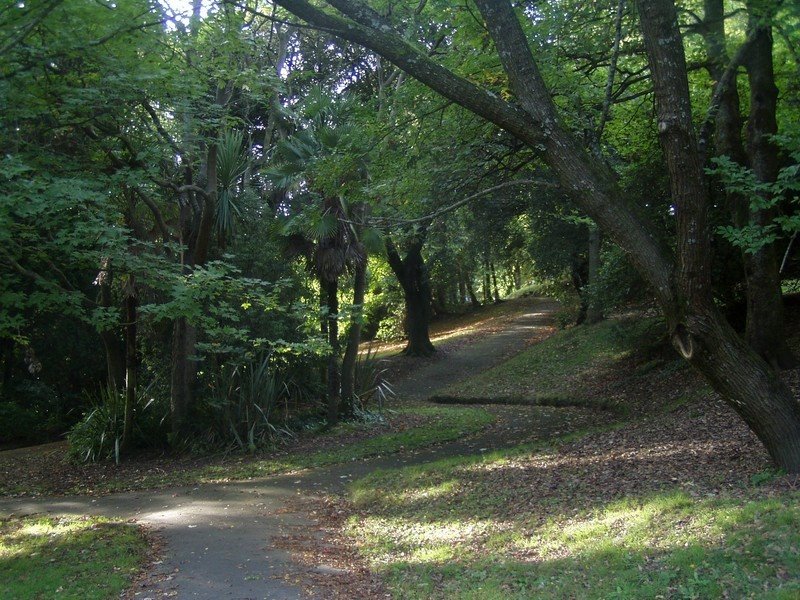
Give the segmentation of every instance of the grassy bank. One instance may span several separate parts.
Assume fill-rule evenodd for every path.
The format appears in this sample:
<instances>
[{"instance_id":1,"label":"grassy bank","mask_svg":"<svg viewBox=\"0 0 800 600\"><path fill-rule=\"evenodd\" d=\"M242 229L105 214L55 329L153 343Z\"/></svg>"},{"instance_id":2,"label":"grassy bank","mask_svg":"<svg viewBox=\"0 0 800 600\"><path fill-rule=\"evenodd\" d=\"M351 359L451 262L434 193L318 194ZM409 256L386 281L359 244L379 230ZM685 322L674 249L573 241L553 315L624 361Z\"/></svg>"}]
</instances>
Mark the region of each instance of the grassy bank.
<instances>
[{"instance_id":1,"label":"grassy bank","mask_svg":"<svg viewBox=\"0 0 800 600\"><path fill-rule=\"evenodd\" d=\"M800 598L800 498L795 481L770 474L766 452L738 418L654 341L655 321L629 320L564 331L494 369L471 378L448 392L476 397L506 394L535 400L556 397L586 398L589 407L610 403L630 418L607 429L486 455L448 459L425 465L375 473L351 485L352 515L345 530L373 570L379 573L397 598Z\"/></svg>"},{"instance_id":2,"label":"grassy bank","mask_svg":"<svg viewBox=\"0 0 800 600\"><path fill-rule=\"evenodd\" d=\"M664 325L658 318L645 319L609 320L594 325L567 329L527 349L505 362L440 392L436 400L443 402L479 403L484 400L490 402L499 401L514 404L536 404L556 406L598 406L604 408L612 407L612 399L597 392L594 378L638 353L642 358L641 347L652 353L660 351ZM645 375L653 365L652 361L640 360L635 374ZM669 357L674 368L683 368L675 357Z\"/></svg>"},{"instance_id":3,"label":"grassy bank","mask_svg":"<svg viewBox=\"0 0 800 600\"><path fill-rule=\"evenodd\" d=\"M345 422L326 432L310 435L283 451L268 455L232 456L210 459L166 457L148 461L127 461L118 466L111 463L76 465L65 461L65 449L48 449L46 454L22 457L14 455L0 461L0 471L5 475L0 484L0 495L79 494L99 494L117 491L155 488L177 485L261 477L356 460L372 456L414 449L458 438L481 429L491 422L493 417L481 408L416 407L390 412L386 421L360 422Z\"/></svg>"}]
</instances>

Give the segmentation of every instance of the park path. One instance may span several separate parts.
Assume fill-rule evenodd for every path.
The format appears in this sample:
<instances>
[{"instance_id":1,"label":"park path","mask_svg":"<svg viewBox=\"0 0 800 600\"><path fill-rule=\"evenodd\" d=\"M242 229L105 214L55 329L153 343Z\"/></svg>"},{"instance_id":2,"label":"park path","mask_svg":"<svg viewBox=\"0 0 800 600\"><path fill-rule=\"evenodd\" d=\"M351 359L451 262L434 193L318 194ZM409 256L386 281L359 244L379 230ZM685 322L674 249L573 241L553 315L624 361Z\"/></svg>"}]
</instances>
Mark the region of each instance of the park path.
<instances>
[{"instance_id":1,"label":"park path","mask_svg":"<svg viewBox=\"0 0 800 600\"><path fill-rule=\"evenodd\" d=\"M75 497L0 500L0 516L45 513L71 515L93 514L132 520L157 529L164 543L164 557L153 573L133 591L134 598L224 599L247 600L265 599L276 600L316 597L300 586L302 571L287 552L272 542L290 530L312 530L314 526L306 515L285 508L297 499L321 492L338 494L347 483L377 469L424 463L441 457L468 454L548 436L558 421L543 414L554 409L534 407L493 407L499 421L480 434L436 447L313 470L302 473L234 483L211 484L115 494L97 498ZM510 320L502 331L485 335L446 353L443 358L417 368L394 386L400 399L422 401L434 392L509 358L551 331L556 303L538 298L524 303L525 310ZM331 567L318 565L320 571Z\"/></svg>"}]
</instances>

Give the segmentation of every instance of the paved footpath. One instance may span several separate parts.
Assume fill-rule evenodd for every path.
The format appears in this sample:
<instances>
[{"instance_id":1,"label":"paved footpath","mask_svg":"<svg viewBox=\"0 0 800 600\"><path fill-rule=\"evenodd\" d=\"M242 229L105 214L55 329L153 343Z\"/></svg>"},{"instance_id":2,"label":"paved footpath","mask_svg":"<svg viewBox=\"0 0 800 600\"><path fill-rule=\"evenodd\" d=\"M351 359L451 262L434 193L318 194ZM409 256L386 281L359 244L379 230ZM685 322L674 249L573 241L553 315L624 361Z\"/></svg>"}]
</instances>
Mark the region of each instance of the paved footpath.
<instances>
[{"instance_id":1,"label":"paved footpath","mask_svg":"<svg viewBox=\"0 0 800 600\"><path fill-rule=\"evenodd\" d=\"M310 597L294 580L300 571L286 551L274 546L271 541L289 528L314 528L304 515L286 511L285 506L294 498L320 491L339 492L346 483L376 469L423 463L445 456L454 456L515 444L534 426L540 408L515 407L500 413L500 427L476 436L428 449L307 471L303 473L235 483L213 484L115 494L97 498L75 497L0 500L0 516L40 513L75 515L93 514L133 520L158 529L165 543L163 560L152 577L136 593L136 598L279 600ZM551 327L555 303L544 299L530 302L528 311L512 320L504 331L488 335L416 370L394 387L399 397L420 400L468 375L490 367L525 348L533 337Z\"/></svg>"}]
</instances>

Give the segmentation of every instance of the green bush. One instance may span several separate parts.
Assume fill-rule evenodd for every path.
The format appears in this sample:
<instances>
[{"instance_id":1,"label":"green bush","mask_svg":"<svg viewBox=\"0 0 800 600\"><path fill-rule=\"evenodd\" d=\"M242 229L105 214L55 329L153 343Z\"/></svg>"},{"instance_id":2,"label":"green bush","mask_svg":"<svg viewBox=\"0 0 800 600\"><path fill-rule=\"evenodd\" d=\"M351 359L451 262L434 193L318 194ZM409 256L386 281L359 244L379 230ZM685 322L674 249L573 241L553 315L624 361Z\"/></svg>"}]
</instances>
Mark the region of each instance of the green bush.
<instances>
[{"instance_id":1,"label":"green bush","mask_svg":"<svg viewBox=\"0 0 800 600\"><path fill-rule=\"evenodd\" d=\"M242 451L252 451L275 444L276 439L291 434L285 425L292 394L299 389L272 364L270 356L266 355L252 360L247 360L237 364L224 364L212 379L208 389L208 395L201 407L200 422L205 425L195 443L211 448L235 448Z\"/></svg>"},{"instance_id":2,"label":"green bush","mask_svg":"<svg viewBox=\"0 0 800 600\"><path fill-rule=\"evenodd\" d=\"M124 421L124 396L113 388L107 387L102 389L94 396L88 396L92 406L79 422L73 426L67 436L69 443L69 455L74 460L85 462L92 462L113 457L119 462L119 453Z\"/></svg>"},{"instance_id":3,"label":"green bush","mask_svg":"<svg viewBox=\"0 0 800 600\"><path fill-rule=\"evenodd\" d=\"M124 394L108 386L93 394L87 394L87 400L90 407L84 414L83 418L71 428L67 436L69 443L69 455L74 461L91 462L113 458L119 463L124 420L125 402ZM127 450L158 446L162 446L167 442L166 409L155 398L147 397L148 389L140 390L134 408L133 427Z\"/></svg>"},{"instance_id":4,"label":"green bush","mask_svg":"<svg viewBox=\"0 0 800 600\"><path fill-rule=\"evenodd\" d=\"M362 411L373 408L381 410L387 401L396 396L389 382L385 380L386 366L386 361L376 358L374 350L370 349L365 353L359 355L355 365L354 392L356 396L355 408Z\"/></svg>"}]
</instances>

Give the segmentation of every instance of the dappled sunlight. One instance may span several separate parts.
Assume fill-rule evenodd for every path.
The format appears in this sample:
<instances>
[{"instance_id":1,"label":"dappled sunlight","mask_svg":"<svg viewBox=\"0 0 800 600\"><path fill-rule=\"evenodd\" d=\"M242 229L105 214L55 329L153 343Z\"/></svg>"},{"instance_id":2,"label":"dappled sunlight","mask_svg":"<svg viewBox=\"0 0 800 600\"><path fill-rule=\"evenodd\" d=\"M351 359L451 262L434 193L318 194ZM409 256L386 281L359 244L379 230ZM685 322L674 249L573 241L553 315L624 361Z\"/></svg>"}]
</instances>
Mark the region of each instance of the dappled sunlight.
<instances>
[{"instance_id":1,"label":"dappled sunlight","mask_svg":"<svg viewBox=\"0 0 800 600\"><path fill-rule=\"evenodd\" d=\"M762 590L798 590L800 567L795 559L800 537L800 507L767 499L742 502L740 498L694 498L682 492L667 491L636 500L626 499L575 511L567 503L551 518L543 522L510 521L498 519L473 519L456 508L451 521L415 519L409 514L393 518L368 517L351 526L351 534L362 539L362 549L373 565L391 579L401 580L410 597L494 597L489 590L505 591L508 598L611 597L651 598L659 594L671 597L680 589L685 597L717 597L724 589L736 596L736 590L749 589L752 577L759 577ZM754 565L748 556L757 548L766 560ZM460 595L450 595L450 584L458 587ZM481 573L471 581L472 574Z\"/></svg>"},{"instance_id":2,"label":"dappled sunlight","mask_svg":"<svg viewBox=\"0 0 800 600\"><path fill-rule=\"evenodd\" d=\"M452 554L445 552L443 548L456 550L459 558L463 559L473 554L477 548L476 544L499 532L509 529L511 523L492 519L470 519L465 517L458 520L421 522L407 517L369 517L350 522L349 533L365 540L361 548L375 564L388 564L397 560L424 562L437 562L451 558ZM373 544L369 540L386 539L391 539L390 543Z\"/></svg>"}]
</instances>

